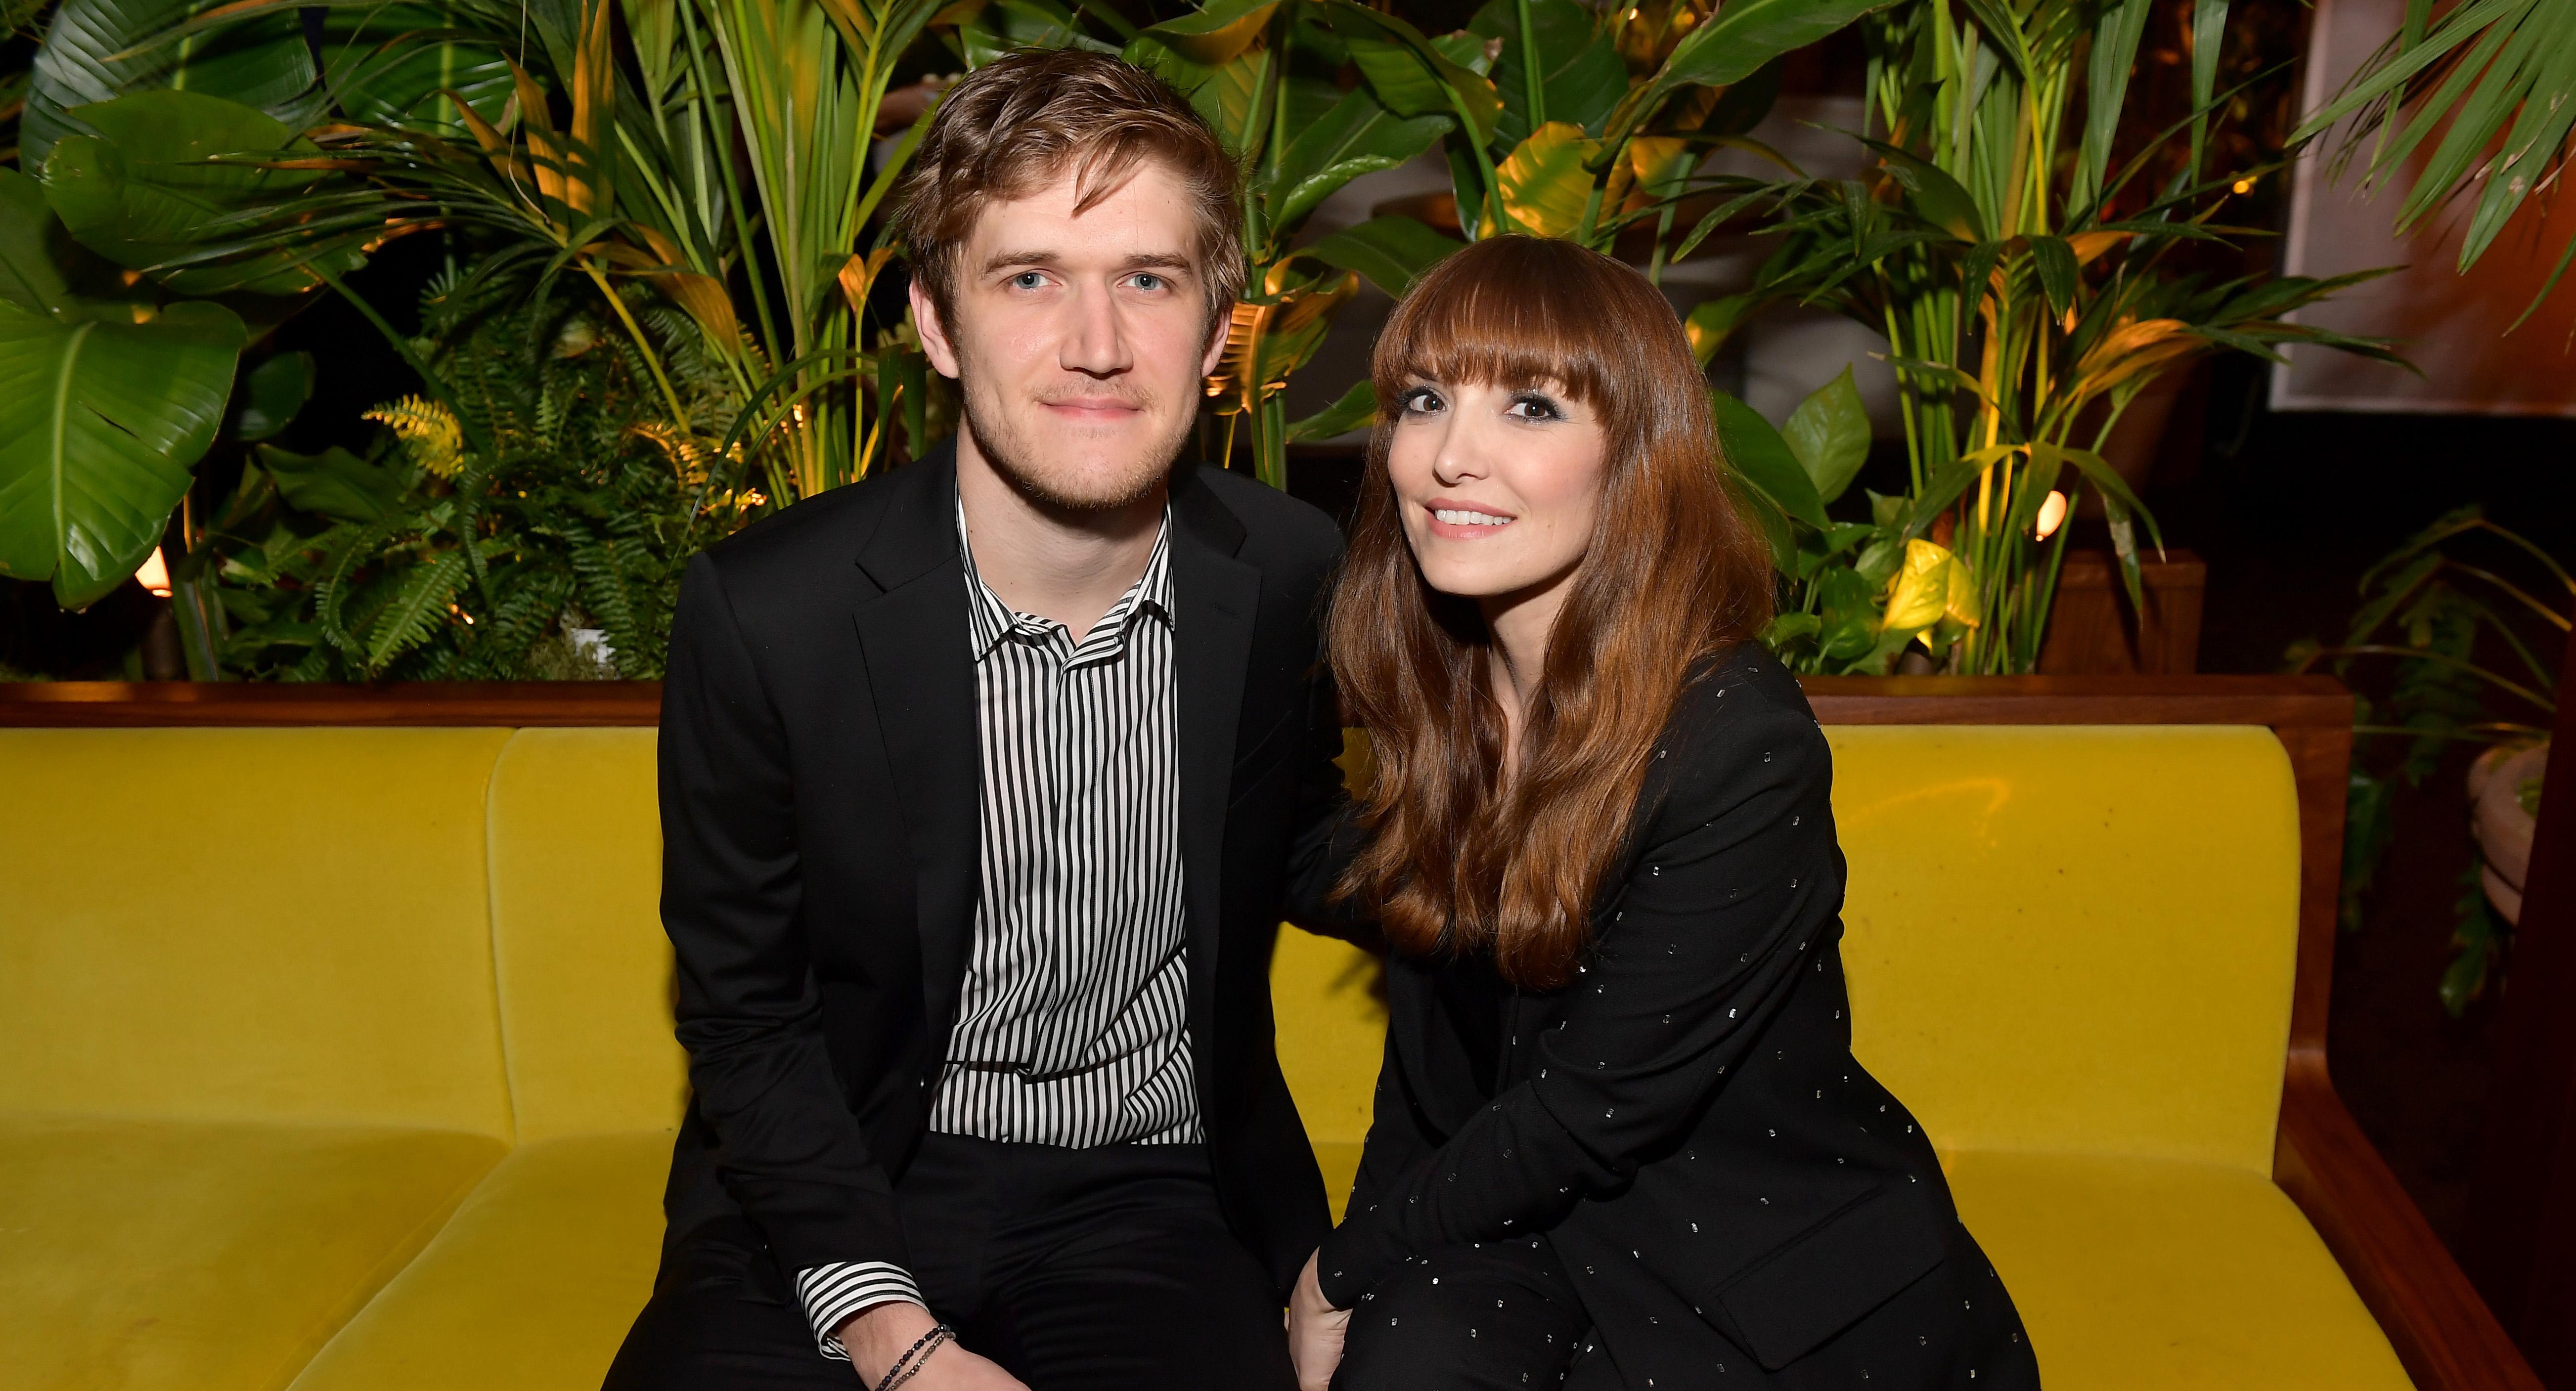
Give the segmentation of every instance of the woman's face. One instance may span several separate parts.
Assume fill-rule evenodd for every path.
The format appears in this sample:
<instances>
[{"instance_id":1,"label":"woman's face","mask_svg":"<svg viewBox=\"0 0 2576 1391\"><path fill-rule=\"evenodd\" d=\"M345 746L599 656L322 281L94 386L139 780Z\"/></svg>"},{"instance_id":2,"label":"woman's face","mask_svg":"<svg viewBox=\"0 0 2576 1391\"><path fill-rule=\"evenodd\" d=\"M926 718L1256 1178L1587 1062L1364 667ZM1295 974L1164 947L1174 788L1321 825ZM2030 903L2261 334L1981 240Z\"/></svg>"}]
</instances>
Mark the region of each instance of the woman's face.
<instances>
[{"instance_id":1,"label":"woman's face","mask_svg":"<svg viewBox=\"0 0 2576 1391\"><path fill-rule=\"evenodd\" d=\"M1606 436L1596 412L1555 385L1515 388L1415 380L1401 398L1389 453L1389 472L1408 538L1426 581L1442 593L1490 601L1551 592L1574 574L1589 545L1605 476Z\"/></svg>"}]
</instances>

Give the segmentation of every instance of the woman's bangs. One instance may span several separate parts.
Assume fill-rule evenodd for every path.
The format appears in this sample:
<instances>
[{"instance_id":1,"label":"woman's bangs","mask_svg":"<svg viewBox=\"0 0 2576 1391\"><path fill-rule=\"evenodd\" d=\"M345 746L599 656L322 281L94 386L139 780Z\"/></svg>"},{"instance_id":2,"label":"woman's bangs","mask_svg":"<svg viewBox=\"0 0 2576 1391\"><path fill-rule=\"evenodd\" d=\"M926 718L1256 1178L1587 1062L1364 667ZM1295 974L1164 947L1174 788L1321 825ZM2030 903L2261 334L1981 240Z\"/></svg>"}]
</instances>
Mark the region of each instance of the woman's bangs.
<instances>
[{"instance_id":1,"label":"woman's bangs","mask_svg":"<svg viewBox=\"0 0 2576 1391\"><path fill-rule=\"evenodd\" d=\"M1465 274L1416 299L1382 337L1373 364L1373 380L1383 405L1390 407L1414 381L1488 385L1508 390L1554 386L1596 410L1607 410L1612 369L1603 315L1581 313L1572 286L1533 276L1537 283L1504 283L1499 275Z\"/></svg>"}]
</instances>

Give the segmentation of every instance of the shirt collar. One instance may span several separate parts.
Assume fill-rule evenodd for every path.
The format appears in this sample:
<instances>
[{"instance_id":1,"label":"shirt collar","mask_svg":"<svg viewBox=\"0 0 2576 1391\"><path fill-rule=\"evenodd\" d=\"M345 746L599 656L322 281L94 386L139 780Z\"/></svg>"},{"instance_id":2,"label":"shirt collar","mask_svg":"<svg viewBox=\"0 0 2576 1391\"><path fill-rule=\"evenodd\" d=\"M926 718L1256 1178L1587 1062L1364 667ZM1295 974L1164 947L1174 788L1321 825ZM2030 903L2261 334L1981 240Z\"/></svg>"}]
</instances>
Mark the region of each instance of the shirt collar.
<instances>
[{"instance_id":1,"label":"shirt collar","mask_svg":"<svg viewBox=\"0 0 2576 1391\"><path fill-rule=\"evenodd\" d=\"M1170 628L1174 613L1168 547L1171 524L1168 504L1144 573L1091 629L1077 650L1077 656L1122 649L1134 619L1147 615ZM1015 633L1027 638L1042 639L1064 626L1048 619L1018 612L1005 603L982 580L975 564L961 498L956 509L957 542L969 594L972 655L979 662L999 643Z\"/></svg>"}]
</instances>

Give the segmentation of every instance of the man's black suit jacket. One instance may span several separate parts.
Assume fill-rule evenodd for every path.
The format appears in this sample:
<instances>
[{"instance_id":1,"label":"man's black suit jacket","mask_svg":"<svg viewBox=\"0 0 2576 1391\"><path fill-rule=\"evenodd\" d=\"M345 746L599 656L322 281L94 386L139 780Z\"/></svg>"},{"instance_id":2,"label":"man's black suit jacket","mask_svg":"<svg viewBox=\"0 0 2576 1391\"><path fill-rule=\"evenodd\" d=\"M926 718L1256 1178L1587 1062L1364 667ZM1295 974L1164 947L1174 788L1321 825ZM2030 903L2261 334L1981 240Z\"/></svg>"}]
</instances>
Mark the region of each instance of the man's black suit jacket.
<instances>
[{"instance_id":1,"label":"man's black suit jacket","mask_svg":"<svg viewBox=\"0 0 2576 1391\"><path fill-rule=\"evenodd\" d=\"M775 1259L753 1264L761 1288L783 1300L797 1270L828 1262L909 1261L890 1192L923 1135L966 968L978 885L979 755L966 582L957 540L954 454L945 448L911 465L804 502L717 545L688 567L673 626L659 745L665 924L678 955L676 1016L693 1090L666 1197L666 1259L712 1220L748 1218ZM1274 1052L1268 971L1292 854L1319 855L1340 736L1318 660L1319 599L1340 551L1339 533L1321 512L1235 474L1185 466L1172 480L1170 533L1190 1030L1197 1088L1218 1193L1232 1228L1285 1289L1329 1225L1320 1176Z\"/></svg>"}]
</instances>

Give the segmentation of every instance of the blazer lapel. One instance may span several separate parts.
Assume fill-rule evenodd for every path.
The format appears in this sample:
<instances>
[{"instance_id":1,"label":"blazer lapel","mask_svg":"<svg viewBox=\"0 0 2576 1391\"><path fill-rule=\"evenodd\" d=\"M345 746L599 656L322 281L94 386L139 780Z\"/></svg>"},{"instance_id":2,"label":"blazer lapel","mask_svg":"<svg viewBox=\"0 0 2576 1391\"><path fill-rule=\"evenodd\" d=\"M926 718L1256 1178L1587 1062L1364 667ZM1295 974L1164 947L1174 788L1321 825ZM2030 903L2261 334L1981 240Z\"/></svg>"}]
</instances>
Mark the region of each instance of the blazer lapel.
<instances>
[{"instance_id":1,"label":"blazer lapel","mask_svg":"<svg viewBox=\"0 0 2576 1391\"><path fill-rule=\"evenodd\" d=\"M882 737L899 797L916 877L916 914L921 938L925 1015L934 1047L943 1049L969 952L977 884L980 776L968 605L956 536L954 447L944 447L901 470L884 485L894 494L856 561L881 592L853 610Z\"/></svg>"},{"instance_id":2,"label":"blazer lapel","mask_svg":"<svg viewBox=\"0 0 2576 1391\"><path fill-rule=\"evenodd\" d=\"M1235 557L1246 537L1241 522L1184 467L1174 475L1171 556L1174 581L1180 835L1185 880L1192 1023L1202 1045L1195 1050L1202 1073L1209 1066L1222 901L1220 875L1240 709L1259 599L1260 571Z\"/></svg>"}]
</instances>

